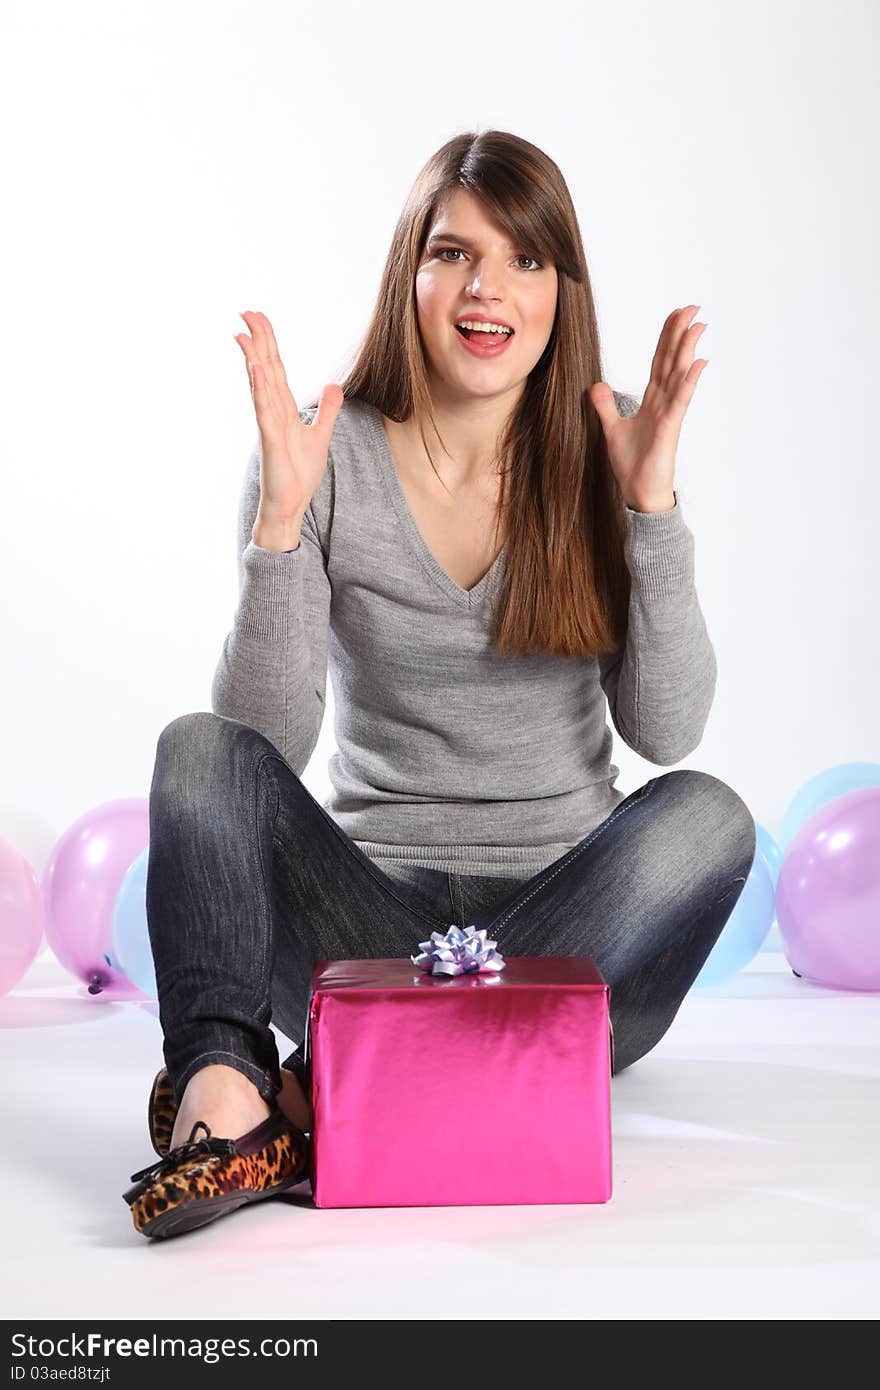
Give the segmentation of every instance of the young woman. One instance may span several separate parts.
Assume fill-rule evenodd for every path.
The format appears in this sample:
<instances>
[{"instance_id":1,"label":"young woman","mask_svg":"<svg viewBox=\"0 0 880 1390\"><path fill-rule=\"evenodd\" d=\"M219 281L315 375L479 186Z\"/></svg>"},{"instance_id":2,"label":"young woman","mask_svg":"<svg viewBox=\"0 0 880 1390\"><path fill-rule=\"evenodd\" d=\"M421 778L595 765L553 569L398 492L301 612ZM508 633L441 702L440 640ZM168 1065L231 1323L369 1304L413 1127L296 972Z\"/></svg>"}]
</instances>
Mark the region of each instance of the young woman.
<instances>
[{"instance_id":1,"label":"young woman","mask_svg":"<svg viewBox=\"0 0 880 1390\"><path fill-rule=\"evenodd\" d=\"M737 792L708 773L679 769L656 776L627 796L617 788L606 709L623 742L657 765L677 764L699 744L715 692L716 662L694 586L693 543L673 481L681 425L702 371L693 304L671 312L663 326L641 401L604 383L596 315L577 218L559 167L533 144L502 131L456 136L420 171L395 230L372 320L349 375L301 411L292 396L268 317L248 311L239 341L250 379L259 437L248 464L239 513L240 603L213 680L212 710L178 717L160 734L151 793L147 909L167 1063L151 1092L150 1127L161 1159L140 1172L126 1195L138 1231L161 1238L202 1224L245 1202L277 1194L307 1176L311 1118L300 1048L281 1069L270 1017L287 1036L303 1037L314 959L409 956L431 930L475 923L509 955L590 955L610 986L616 1074L649 1051L667 1030L737 901L755 856L755 821ZM322 807L300 781L321 729L328 667L334 683L338 751L329 762L333 793Z\"/></svg>"}]
</instances>

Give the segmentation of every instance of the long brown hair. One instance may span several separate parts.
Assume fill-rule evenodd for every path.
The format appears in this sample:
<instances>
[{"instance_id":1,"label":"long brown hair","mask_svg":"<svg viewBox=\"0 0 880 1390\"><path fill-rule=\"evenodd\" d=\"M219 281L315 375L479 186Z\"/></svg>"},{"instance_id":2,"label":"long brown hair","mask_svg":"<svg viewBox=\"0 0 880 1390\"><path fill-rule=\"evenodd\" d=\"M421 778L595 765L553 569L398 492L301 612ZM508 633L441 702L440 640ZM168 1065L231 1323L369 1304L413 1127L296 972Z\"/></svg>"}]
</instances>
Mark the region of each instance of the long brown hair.
<instances>
[{"instance_id":1,"label":"long brown hair","mask_svg":"<svg viewBox=\"0 0 880 1390\"><path fill-rule=\"evenodd\" d=\"M625 505L610 465L602 426L587 391L603 378L596 311L576 213L562 173L553 160L532 143L502 130L458 134L428 159L411 188L394 232L371 321L342 386L344 396L365 400L394 421L429 419L436 431L416 310L415 282L428 232L443 198L461 186L472 191L525 254L556 264L558 293L554 325L544 353L530 373L500 442L501 471L498 528L506 550L505 577L492 614L496 649L519 656L539 651L558 656L591 656L618 648L624 640L629 598L629 573L624 559Z\"/></svg>"}]
</instances>

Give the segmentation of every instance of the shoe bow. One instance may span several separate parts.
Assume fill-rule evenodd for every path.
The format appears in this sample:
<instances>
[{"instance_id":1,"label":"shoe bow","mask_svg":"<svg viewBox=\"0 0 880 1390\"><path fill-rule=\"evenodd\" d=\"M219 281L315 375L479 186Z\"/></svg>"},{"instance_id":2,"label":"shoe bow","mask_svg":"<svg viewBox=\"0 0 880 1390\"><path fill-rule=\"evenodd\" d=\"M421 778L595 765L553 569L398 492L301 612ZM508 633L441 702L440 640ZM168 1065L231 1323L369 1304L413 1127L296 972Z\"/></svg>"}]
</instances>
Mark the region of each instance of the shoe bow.
<instances>
[{"instance_id":1,"label":"shoe bow","mask_svg":"<svg viewBox=\"0 0 880 1390\"><path fill-rule=\"evenodd\" d=\"M234 1140L211 1137L211 1130L203 1121L197 1121L192 1128L188 1141L173 1148L164 1156L131 1175L130 1181L137 1186L137 1192L128 1191L125 1195L127 1199L131 1200L155 1181L178 1168L186 1160L206 1155L233 1155L236 1151ZM195 1136L198 1129L203 1128L206 1135L196 1141Z\"/></svg>"}]
</instances>

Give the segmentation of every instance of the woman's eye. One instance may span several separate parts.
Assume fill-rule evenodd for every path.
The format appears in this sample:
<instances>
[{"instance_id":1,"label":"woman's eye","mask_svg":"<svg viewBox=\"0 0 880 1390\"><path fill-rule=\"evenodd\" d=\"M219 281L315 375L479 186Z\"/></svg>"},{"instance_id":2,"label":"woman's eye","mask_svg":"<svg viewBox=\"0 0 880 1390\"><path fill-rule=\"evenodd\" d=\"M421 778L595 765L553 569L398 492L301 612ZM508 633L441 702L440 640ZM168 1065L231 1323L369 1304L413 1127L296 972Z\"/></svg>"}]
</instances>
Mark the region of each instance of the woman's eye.
<instances>
[{"instance_id":1,"label":"woman's eye","mask_svg":"<svg viewBox=\"0 0 880 1390\"><path fill-rule=\"evenodd\" d=\"M460 248L447 247L445 248L439 248L436 253L438 257L442 259L446 254L463 254ZM531 261L536 269L541 269L541 264L536 258L523 254L516 258L518 261Z\"/></svg>"}]
</instances>

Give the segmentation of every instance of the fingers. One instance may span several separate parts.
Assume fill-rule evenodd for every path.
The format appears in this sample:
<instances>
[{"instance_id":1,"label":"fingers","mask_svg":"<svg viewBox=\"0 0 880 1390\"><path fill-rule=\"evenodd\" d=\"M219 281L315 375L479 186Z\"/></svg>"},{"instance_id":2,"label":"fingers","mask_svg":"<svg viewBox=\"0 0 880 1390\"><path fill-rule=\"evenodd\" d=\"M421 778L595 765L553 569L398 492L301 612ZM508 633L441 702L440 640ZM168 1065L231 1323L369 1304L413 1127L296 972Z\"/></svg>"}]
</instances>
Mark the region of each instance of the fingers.
<instances>
[{"instance_id":1,"label":"fingers","mask_svg":"<svg viewBox=\"0 0 880 1390\"><path fill-rule=\"evenodd\" d=\"M672 316L672 321L667 332L661 362L661 382L665 390L669 390L669 378L674 368L677 356L686 333L688 324L698 310L700 306L690 305L676 311Z\"/></svg>"},{"instance_id":2,"label":"fingers","mask_svg":"<svg viewBox=\"0 0 880 1390\"><path fill-rule=\"evenodd\" d=\"M246 334L233 335L245 356L252 398L259 427L262 433L266 435L283 423L283 415L278 409L276 395L273 384L259 359L254 341Z\"/></svg>"},{"instance_id":3,"label":"fingers","mask_svg":"<svg viewBox=\"0 0 880 1390\"><path fill-rule=\"evenodd\" d=\"M264 370L260 370L261 366L254 340L245 334L234 335L245 357L252 397L255 396L256 380L259 375L264 400L270 399L270 393Z\"/></svg>"},{"instance_id":4,"label":"fingers","mask_svg":"<svg viewBox=\"0 0 880 1390\"><path fill-rule=\"evenodd\" d=\"M666 373L665 365L666 361L666 356L671 338L674 334L676 321L683 311L676 308L665 320L651 364L650 381L661 389Z\"/></svg>"},{"instance_id":5,"label":"fingers","mask_svg":"<svg viewBox=\"0 0 880 1390\"><path fill-rule=\"evenodd\" d=\"M258 311L242 311L241 316L252 333L253 353L263 369L275 408L287 420L298 414L296 403L290 390L271 324L266 315Z\"/></svg>"},{"instance_id":6,"label":"fingers","mask_svg":"<svg viewBox=\"0 0 880 1390\"><path fill-rule=\"evenodd\" d=\"M694 356L698 339L709 325L697 322L684 329L680 336L672 367L669 373L666 385L667 393L674 397L678 397L683 383L688 382L691 386L695 385L705 361L695 373L691 370L694 363Z\"/></svg>"},{"instance_id":7,"label":"fingers","mask_svg":"<svg viewBox=\"0 0 880 1390\"><path fill-rule=\"evenodd\" d=\"M697 341L708 325L698 322L688 325L689 321L701 306L694 306L682 315L681 329L674 354L670 375L669 388L674 391L687 372L693 360Z\"/></svg>"},{"instance_id":8,"label":"fingers","mask_svg":"<svg viewBox=\"0 0 880 1390\"><path fill-rule=\"evenodd\" d=\"M252 394L254 387L254 367L257 361L255 353L251 345L252 340L245 334L234 335L234 339L239 345L245 358L246 365L250 387Z\"/></svg>"},{"instance_id":9,"label":"fingers","mask_svg":"<svg viewBox=\"0 0 880 1390\"><path fill-rule=\"evenodd\" d=\"M249 362L258 361L262 366L265 374L269 379L270 384L274 384L274 373L271 368L266 328L262 320L264 316L256 314L252 311L242 311L240 315L251 332L251 349L248 353Z\"/></svg>"},{"instance_id":10,"label":"fingers","mask_svg":"<svg viewBox=\"0 0 880 1390\"><path fill-rule=\"evenodd\" d=\"M651 366L651 381L667 394L676 394L692 363L697 340L706 327L706 323L696 323L688 326L689 321L701 306L690 305L675 310L668 316L661 333Z\"/></svg>"},{"instance_id":11,"label":"fingers","mask_svg":"<svg viewBox=\"0 0 880 1390\"><path fill-rule=\"evenodd\" d=\"M270 360L278 359L280 362L280 357L273 329L267 316L258 311L254 311L254 318L259 322L262 327L269 357Z\"/></svg>"},{"instance_id":12,"label":"fingers","mask_svg":"<svg viewBox=\"0 0 880 1390\"><path fill-rule=\"evenodd\" d=\"M255 338L243 333L234 335L246 358L249 377L253 385L253 367L260 359L259 349ZM245 313L239 314L247 324Z\"/></svg>"},{"instance_id":13,"label":"fingers","mask_svg":"<svg viewBox=\"0 0 880 1390\"><path fill-rule=\"evenodd\" d=\"M262 364L255 360L249 366L251 392L259 428L264 437L269 438L282 423L275 405L275 399Z\"/></svg>"}]
</instances>

